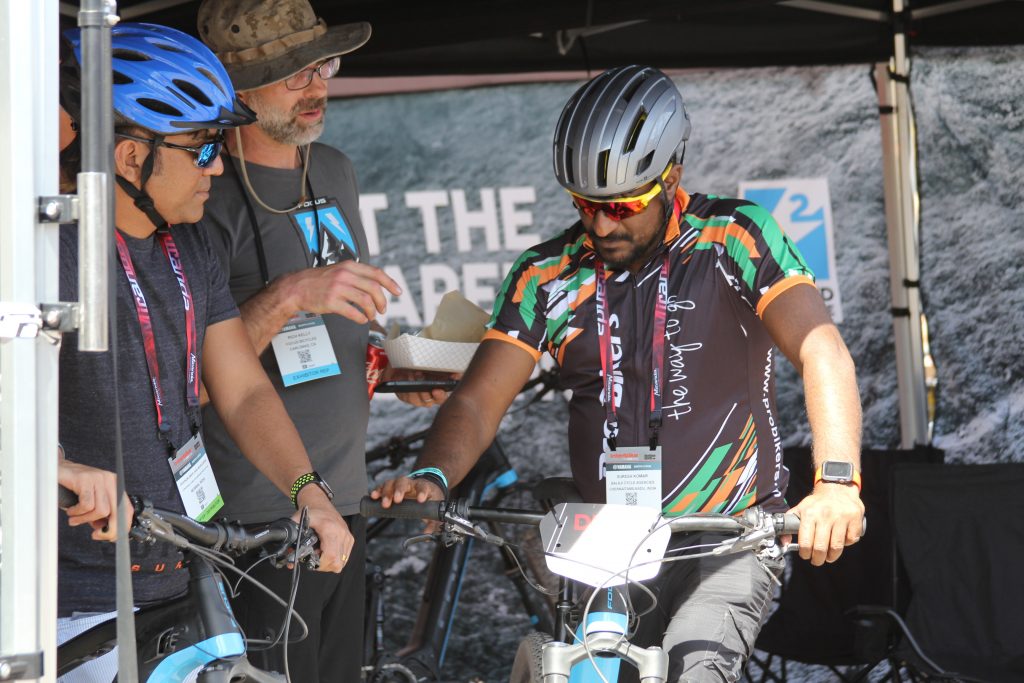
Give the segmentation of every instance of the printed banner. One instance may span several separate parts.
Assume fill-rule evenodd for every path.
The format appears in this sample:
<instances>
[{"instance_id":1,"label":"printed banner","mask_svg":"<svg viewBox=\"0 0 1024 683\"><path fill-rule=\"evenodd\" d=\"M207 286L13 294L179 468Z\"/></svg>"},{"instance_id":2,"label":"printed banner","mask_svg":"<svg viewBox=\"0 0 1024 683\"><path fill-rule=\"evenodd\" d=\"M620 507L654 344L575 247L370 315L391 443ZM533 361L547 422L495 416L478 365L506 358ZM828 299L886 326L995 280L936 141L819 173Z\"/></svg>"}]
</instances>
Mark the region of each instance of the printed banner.
<instances>
[{"instance_id":1,"label":"printed banner","mask_svg":"<svg viewBox=\"0 0 1024 683\"><path fill-rule=\"evenodd\" d=\"M841 323L843 319L839 284L836 271L831 204L828 182L826 178L784 179L770 181L744 181L739 184L739 197L755 202L770 211L784 231L796 244L815 276L817 285L834 322Z\"/></svg>"}]
</instances>

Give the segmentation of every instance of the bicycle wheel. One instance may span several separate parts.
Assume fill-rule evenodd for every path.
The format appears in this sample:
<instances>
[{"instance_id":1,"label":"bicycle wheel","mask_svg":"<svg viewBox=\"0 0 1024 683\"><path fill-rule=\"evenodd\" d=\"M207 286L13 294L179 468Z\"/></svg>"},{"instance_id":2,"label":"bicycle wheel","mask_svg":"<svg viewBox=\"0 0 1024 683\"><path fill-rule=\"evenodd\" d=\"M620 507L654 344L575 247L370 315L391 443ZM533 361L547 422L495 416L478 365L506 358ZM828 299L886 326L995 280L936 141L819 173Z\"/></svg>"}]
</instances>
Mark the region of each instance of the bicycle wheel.
<instances>
[{"instance_id":1,"label":"bicycle wheel","mask_svg":"<svg viewBox=\"0 0 1024 683\"><path fill-rule=\"evenodd\" d=\"M548 634L534 631L527 635L519 644L512 667L509 682L514 683L543 683L543 649L545 644L552 641L552 637Z\"/></svg>"}]
</instances>

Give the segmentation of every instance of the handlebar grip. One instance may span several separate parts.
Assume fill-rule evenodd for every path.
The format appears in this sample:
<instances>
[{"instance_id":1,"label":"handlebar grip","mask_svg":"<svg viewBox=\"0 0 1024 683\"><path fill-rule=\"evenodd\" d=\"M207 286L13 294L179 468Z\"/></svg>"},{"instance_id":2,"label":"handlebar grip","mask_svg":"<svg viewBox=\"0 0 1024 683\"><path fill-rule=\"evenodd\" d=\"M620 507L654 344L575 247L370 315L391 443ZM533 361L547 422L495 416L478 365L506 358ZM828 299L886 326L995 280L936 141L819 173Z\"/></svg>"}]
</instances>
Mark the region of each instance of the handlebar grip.
<instances>
[{"instance_id":1,"label":"handlebar grip","mask_svg":"<svg viewBox=\"0 0 1024 683\"><path fill-rule=\"evenodd\" d=\"M58 485L58 508L65 509L72 507L78 503L79 501L78 495L73 491L62 485Z\"/></svg>"},{"instance_id":2,"label":"handlebar grip","mask_svg":"<svg viewBox=\"0 0 1024 683\"><path fill-rule=\"evenodd\" d=\"M796 535L799 531L800 523L800 519L796 514L790 513L779 514L776 523L776 531L778 535Z\"/></svg>"},{"instance_id":3,"label":"handlebar grip","mask_svg":"<svg viewBox=\"0 0 1024 683\"><path fill-rule=\"evenodd\" d=\"M360 502L360 514L365 517L384 517L404 519L425 519L439 521L443 518L444 503L440 501L428 501L421 503L417 501L405 501L397 505L393 504L385 510L380 500L374 500L368 497L363 497Z\"/></svg>"}]
</instances>

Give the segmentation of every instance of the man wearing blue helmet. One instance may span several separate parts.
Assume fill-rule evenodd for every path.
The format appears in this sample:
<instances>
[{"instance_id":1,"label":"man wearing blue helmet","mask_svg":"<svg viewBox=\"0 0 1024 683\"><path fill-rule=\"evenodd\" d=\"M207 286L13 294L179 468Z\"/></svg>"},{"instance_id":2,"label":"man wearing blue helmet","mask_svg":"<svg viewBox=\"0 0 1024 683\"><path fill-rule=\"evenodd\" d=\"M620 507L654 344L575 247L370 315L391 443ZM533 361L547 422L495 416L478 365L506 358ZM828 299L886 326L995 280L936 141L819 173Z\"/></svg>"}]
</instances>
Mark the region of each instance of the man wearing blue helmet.
<instances>
[{"instance_id":1,"label":"man wearing blue helmet","mask_svg":"<svg viewBox=\"0 0 1024 683\"><path fill-rule=\"evenodd\" d=\"M216 58L197 40L172 29L148 24L121 24L112 30L115 125L115 236L121 276L113 284L117 291L116 355L78 353L75 332L64 339L60 360L60 482L80 495L78 504L67 510L69 525L61 525L59 544L59 638L63 640L114 615L114 548L90 540L114 539L114 418L120 419L127 491L204 521L216 515L232 492L219 486L211 471L201 436L200 380L248 459L299 507L308 507L310 522L321 538L321 570L340 572L353 540L330 501L329 490L305 485L312 468L301 440L254 353L205 232L193 224L202 217L212 178L224 171L220 155L223 129L253 121L253 113L237 100L229 79ZM132 545L134 597L138 605L157 603L185 593L188 577L179 551L165 544ZM63 300L77 300L77 242L74 228L62 230L60 285ZM77 118L79 37L75 30L67 35L75 55L62 61L62 104L73 118ZM107 657L75 670L66 681L111 681L117 661ZM119 415L105 413L118 399ZM65 169L65 177L73 178L77 169Z\"/></svg>"},{"instance_id":2,"label":"man wearing blue helmet","mask_svg":"<svg viewBox=\"0 0 1024 683\"><path fill-rule=\"evenodd\" d=\"M649 506L668 516L696 512L737 514L755 505L771 512L786 512L786 481L774 393L774 360L778 347L802 375L818 473L813 493L798 504L800 555L816 565L834 561L861 536L864 507L859 498L860 404L853 363L797 248L765 209L747 201L685 191L680 184L690 124L679 90L668 76L652 67L630 66L607 70L580 87L564 107L552 145L555 176L577 209L579 220L561 234L525 252L513 266L496 301L489 330L462 382L439 412L416 467L437 468L454 485L463 478L492 439L502 417L544 351L556 358L563 387L572 391L568 437L573 480L585 501ZM638 619L633 644L662 647L669 655L669 681L703 682L738 681L769 606L782 558L759 560L752 552L666 564L651 585L658 604ZM399 477L372 492L387 506L407 498L439 499L444 491L430 479Z\"/></svg>"}]
</instances>

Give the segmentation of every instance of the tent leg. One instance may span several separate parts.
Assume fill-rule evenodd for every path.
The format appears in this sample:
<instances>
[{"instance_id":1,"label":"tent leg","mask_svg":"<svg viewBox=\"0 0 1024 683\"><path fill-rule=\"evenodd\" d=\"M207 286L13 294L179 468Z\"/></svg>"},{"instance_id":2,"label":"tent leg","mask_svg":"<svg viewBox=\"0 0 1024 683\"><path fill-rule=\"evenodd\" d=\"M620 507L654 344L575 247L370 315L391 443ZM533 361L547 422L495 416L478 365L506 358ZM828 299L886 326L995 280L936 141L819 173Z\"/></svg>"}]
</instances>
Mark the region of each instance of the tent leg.
<instances>
[{"instance_id":1,"label":"tent leg","mask_svg":"<svg viewBox=\"0 0 1024 683\"><path fill-rule=\"evenodd\" d=\"M894 35L894 53L889 63L876 63L874 72L880 108L881 120L886 218L890 259L890 284L894 325L900 413L901 448L908 449L931 442L931 427L928 413L924 358L923 315L920 296L919 211L915 121L909 91L910 64L904 34L898 26ZM903 0L894 0L893 9L898 17L904 10Z\"/></svg>"}]
</instances>

